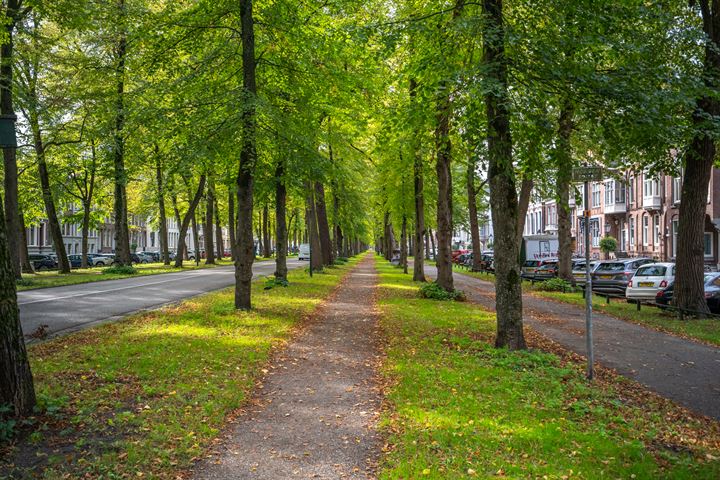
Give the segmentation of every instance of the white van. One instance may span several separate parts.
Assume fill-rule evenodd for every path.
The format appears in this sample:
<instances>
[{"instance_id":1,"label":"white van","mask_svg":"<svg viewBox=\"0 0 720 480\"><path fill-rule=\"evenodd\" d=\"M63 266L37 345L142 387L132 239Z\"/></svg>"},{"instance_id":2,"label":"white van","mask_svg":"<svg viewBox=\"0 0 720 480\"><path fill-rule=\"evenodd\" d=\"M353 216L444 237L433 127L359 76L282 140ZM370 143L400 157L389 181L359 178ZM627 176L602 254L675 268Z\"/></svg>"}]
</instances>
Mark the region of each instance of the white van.
<instances>
[{"instance_id":1,"label":"white van","mask_svg":"<svg viewBox=\"0 0 720 480\"><path fill-rule=\"evenodd\" d=\"M300 244L299 249L298 260L310 260L310 245L308 244Z\"/></svg>"}]
</instances>

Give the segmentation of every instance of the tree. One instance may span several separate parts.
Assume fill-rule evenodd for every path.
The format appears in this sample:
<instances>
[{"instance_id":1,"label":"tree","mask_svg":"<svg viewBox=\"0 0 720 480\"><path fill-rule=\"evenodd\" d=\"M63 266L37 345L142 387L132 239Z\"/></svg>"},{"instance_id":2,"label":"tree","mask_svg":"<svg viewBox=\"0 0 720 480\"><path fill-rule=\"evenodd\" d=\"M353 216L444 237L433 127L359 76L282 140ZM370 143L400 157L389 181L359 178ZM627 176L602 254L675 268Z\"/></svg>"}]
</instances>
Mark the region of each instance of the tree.
<instances>
[{"instance_id":1,"label":"tree","mask_svg":"<svg viewBox=\"0 0 720 480\"><path fill-rule=\"evenodd\" d=\"M526 348L523 330L521 281L519 269L518 201L512 155L512 139L510 129L507 69L507 59L505 55L505 31L502 0L484 0L485 26L483 41L484 53L483 64L488 84L485 95L486 113L488 125L487 138L489 164L488 175L495 242L495 256L497 331L495 345L513 350Z\"/></svg>"},{"instance_id":2,"label":"tree","mask_svg":"<svg viewBox=\"0 0 720 480\"><path fill-rule=\"evenodd\" d=\"M178 224L180 224L178 246L178 252L175 259L175 267L182 267L183 263L183 257L182 252L186 251L186 244L185 240L190 223L195 221L195 217L196 209L202 198L205 187L206 179L206 175L202 174L199 181L197 189L194 196L190 197L190 202L189 207L180 223L179 218L180 215L176 206L176 215L178 218ZM197 233L195 233L195 258L198 259L200 254L197 241ZM196 225L193 230L197 230ZM177 205L176 200L173 204Z\"/></svg>"}]
</instances>

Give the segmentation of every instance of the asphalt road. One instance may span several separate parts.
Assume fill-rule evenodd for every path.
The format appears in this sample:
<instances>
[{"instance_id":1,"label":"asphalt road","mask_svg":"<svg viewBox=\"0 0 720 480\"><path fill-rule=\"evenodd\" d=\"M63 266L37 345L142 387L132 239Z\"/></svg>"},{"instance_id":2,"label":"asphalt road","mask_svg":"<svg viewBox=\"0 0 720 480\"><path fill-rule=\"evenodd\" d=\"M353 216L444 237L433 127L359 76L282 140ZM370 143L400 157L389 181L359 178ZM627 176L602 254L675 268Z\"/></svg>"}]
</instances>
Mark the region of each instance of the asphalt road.
<instances>
[{"instance_id":1,"label":"asphalt road","mask_svg":"<svg viewBox=\"0 0 720 480\"><path fill-rule=\"evenodd\" d=\"M594 346L596 362L615 369L623 375L641 383L652 390L701 414L720 420L720 348L688 340L654 330L594 311ZM586 355L585 338L585 314L583 309L573 305L555 302L525 294L523 298L524 318L526 324L545 336L582 355ZM490 309L495 310L495 285L467 275L454 275L455 287L466 292L468 299ZM426 272L433 277L437 274L435 267L426 267Z\"/></svg>"},{"instance_id":2,"label":"asphalt road","mask_svg":"<svg viewBox=\"0 0 720 480\"><path fill-rule=\"evenodd\" d=\"M129 314L140 311L152 309L205 293L234 285L234 267L228 266L173 273L153 275L18 292L18 300L22 327L25 334L30 334L43 325L47 326L45 332L50 336L56 336L83 329L96 324L120 319ZM253 269L254 276L271 275L274 271L275 265L274 261L254 262ZM308 263L288 259L288 269L296 268Z\"/></svg>"}]
</instances>

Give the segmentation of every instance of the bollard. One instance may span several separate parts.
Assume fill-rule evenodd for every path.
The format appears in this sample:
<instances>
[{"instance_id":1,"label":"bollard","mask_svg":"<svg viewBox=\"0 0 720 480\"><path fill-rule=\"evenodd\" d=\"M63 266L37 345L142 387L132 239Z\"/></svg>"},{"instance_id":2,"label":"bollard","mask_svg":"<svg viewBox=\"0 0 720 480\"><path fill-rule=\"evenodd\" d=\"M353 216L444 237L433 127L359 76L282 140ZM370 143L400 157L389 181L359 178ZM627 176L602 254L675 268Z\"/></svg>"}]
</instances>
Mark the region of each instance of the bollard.
<instances>
[{"instance_id":1,"label":"bollard","mask_svg":"<svg viewBox=\"0 0 720 480\"><path fill-rule=\"evenodd\" d=\"M604 298L606 298L606 304L610 304L610 296L608 295Z\"/></svg>"},{"instance_id":2,"label":"bollard","mask_svg":"<svg viewBox=\"0 0 720 480\"><path fill-rule=\"evenodd\" d=\"M640 310L641 312L641 303L642 302L638 301L636 302L637 308L638 313Z\"/></svg>"}]
</instances>

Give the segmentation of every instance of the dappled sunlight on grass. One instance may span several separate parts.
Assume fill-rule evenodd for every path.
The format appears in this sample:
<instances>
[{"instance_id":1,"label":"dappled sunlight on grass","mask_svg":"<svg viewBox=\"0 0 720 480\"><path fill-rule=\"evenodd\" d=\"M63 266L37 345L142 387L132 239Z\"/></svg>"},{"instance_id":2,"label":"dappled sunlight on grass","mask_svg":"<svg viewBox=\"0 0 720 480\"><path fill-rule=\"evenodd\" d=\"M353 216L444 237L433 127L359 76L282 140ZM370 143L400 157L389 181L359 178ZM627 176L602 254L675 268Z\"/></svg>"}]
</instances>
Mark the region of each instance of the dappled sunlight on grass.
<instances>
[{"instance_id":1,"label":"dappled sunlight on grass","mask_svg":"<svg viewBox=\"0 0 720 480\"><path fill-rule=\"evenodd\" d=\"M496 316L471 303L428 300L405 296L405 288L416 288L409 277L399 275L386 262L378 261L381 278L382 327L387 341L387 360L383 371L391 385L387 398L391 409L384 414L381 422L394 446L384 460L379 478L461 478L505 476L515 478L666 478L719 478L720 462L707 460L703 448L694 449L690 441L675 450L656 451L645 446L657 443L661 431L687 428L704 429L700 423L669 425L663 415L621 404L612 387L602 389L587 385L581 368L574 364L563 364L556 356L539 351L513 352L495 349L492 345Z\"/></svg>"},{"instance_id":2,"label":"dappled sunlight on grass","mask_svg":"<svg viewBox=\"0 0 720 480\"><path fill-rule=\"evenodd\" d=\"M328 296L344 275L360 258L354 258L346 265L310 279L306 272L296 270L289 273L290 286L265 290L262 279L253 284L254 310L247 312L235 310L232 289L196 297L179 305L135 316L125 321L105 325L30 347L31 361L40 397L63 403L62 412L69 432L83 440L70 464L59 458L51 461L46 475L60 477L69 465L71 478L80 478L86 473L93 477L106 470L121 476L135 476L139 470L149 476L175 477L169 473L188 467L218 433L227 415L245 403L273 348L286 341L298 322ZM107 437L113 441L98 444L94 439ZM84 463L76 462L84 456Z\"/></svg>"}]
</instances>

